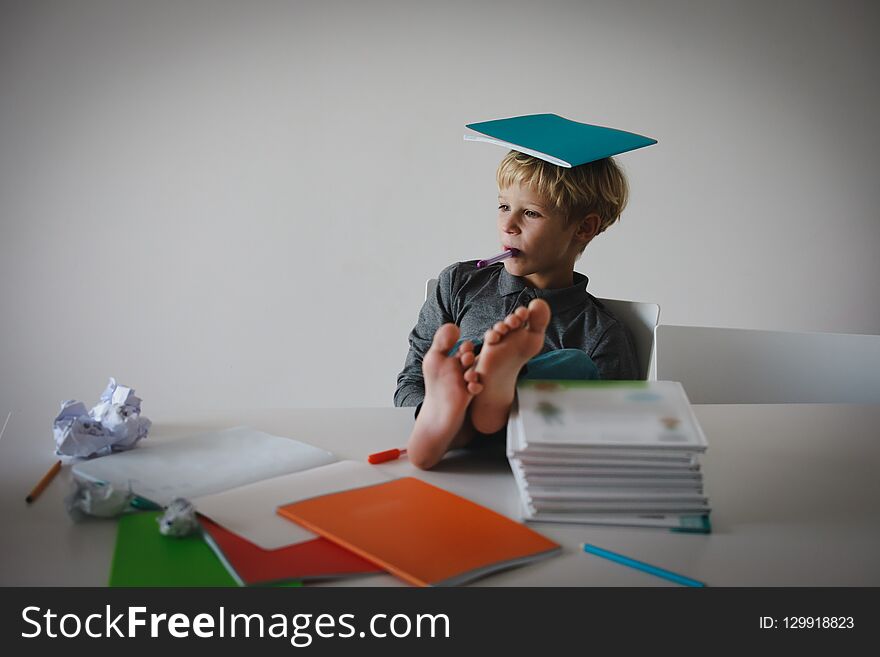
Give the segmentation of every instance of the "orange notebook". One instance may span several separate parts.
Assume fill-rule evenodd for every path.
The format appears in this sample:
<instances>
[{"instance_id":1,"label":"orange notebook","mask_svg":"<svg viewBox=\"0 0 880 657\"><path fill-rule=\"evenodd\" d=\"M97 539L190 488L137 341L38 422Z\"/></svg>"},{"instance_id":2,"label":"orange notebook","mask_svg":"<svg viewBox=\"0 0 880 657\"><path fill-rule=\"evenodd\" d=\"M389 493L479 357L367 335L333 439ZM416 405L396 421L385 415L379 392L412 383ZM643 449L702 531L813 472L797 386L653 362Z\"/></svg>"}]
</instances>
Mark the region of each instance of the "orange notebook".
<instances>
[{"instance_id":1,"label":"orange notebook","mask_svg":"<svg viewBox=\"0 0 880 657\"><path fill-rule=\"evenodd\" d=\"M276 510L279 514L333 541L411 583L421 586L457 585L495 571L550 556L560 551L560 546L524 525L468 500L414 478L407 477L365 487L343 491L281 506Z\"/></svg>"}]
</instances>

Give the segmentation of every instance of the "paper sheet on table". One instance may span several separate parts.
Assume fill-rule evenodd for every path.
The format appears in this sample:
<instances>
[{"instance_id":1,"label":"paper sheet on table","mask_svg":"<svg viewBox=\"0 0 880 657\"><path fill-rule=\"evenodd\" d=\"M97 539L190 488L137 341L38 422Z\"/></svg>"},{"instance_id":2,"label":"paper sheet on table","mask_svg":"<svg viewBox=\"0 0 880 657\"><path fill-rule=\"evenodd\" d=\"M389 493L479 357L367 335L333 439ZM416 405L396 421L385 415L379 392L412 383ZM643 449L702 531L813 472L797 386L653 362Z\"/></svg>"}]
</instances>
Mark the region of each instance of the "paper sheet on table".
<instances>
[{"instance_id":1,"label":"paper sheet on table","mask_svg":"<svg viewBox=\"0 0 880 657\"><path fill-rule=\"evenodd\" d=\"M335 463L258 482L219 493L192 499L197 511L232 532L265 549L276 549L316 538L315 534L276 514L276 507L317 496L384 482L389 479L373 466L354 461L340 461Z\"/></svg>"},{"instance_id":2,"label":"paper sheet on table","mask_svg":"<svg viewBox=\"0 0 880 657\"><path fill-rule=\"evenodd\" d=\"M245 426L205 433L160 443L145 444L133 450L98 458L73 466L73 475L111 484L120 489L130 489L135 494L165 507L176 497L192 498L215 493L258 481L327 464L338 460L331 452L296 440L272 435Z\"/></svg>"}]
</instances>

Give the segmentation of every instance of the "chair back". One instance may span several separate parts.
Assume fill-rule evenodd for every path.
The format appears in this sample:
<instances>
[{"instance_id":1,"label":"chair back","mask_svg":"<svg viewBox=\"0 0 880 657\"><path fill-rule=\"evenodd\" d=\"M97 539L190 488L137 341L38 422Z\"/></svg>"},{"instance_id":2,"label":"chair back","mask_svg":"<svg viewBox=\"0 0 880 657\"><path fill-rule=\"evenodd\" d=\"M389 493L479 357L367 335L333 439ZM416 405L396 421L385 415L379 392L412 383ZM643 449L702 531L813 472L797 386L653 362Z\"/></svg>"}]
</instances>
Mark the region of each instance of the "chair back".
<instances>
[{"instance_id":1,"label":"chair back","mask_svg":"<svg viewBox=\"0 0 880 657\"><path fill-rule=\"evenodd\" d=\"M697 404L728 403L750 404L765 403L880 403L880 336L831 333L812 333L692 326L660 325L655 330L656 373L657 379L678 381L683 384L691 402Z\"/></svg>"},{"instance_id":2,"label":"chair back","mask_svg":"<svg viewBox=\"0 0 880 657\"><path fill-rule=\"evenodd\" d=\"M653 368L654 344L654 332L659 320L660 308L658 304L613 299L597 298L598 301L604 305L628 330L633 340L639 366L641 380L656 380Z\"/></svg>"}]
</instances>

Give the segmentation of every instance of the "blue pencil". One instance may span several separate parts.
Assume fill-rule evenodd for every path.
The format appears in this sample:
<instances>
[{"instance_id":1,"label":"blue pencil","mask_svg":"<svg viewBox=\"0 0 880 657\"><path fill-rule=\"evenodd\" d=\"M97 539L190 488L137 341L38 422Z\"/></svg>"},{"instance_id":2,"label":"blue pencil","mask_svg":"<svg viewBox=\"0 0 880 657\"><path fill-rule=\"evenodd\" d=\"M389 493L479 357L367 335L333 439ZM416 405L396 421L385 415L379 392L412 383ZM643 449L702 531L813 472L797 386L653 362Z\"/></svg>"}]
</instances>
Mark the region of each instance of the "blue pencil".
<instances>
[{"instance_id":1,"label":"blue pencil","mask_svg":"<svg viewBox=\"0 0 880 657\"><path fill-rule=\"evenodd\" d=\"M615 562L677 583L682 585L694 587L706 587L704 583L689 578L637 560L588 544L583 544L582 547L585 552L608 559Z\"/></svg>"}]
</instances>

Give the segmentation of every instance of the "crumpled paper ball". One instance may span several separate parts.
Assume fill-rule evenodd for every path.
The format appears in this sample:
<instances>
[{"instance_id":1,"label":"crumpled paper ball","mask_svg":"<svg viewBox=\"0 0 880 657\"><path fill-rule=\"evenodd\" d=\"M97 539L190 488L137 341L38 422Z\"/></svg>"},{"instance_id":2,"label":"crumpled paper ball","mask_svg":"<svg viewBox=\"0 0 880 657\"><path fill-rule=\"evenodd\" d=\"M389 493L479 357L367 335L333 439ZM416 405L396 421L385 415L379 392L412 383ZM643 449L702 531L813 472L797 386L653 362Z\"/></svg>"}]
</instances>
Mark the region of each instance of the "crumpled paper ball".
<instances>
[{"instance_id":1,"label":"crumpled paper ball","mask_svg":"<svg viewBox=\"0 0 880 657\"><path fill-rule=\"evenodd\" d=\"M78 521L88 516L107 518L115 517L131 510L131 503L135 497L130 490L119 490L108 484L85 480L74 477L72 481L72 491L65 499L65 506L71 518Z\"/></svg>"},{"instance_id":2,"label":"crumpled paper ball","mask_svg":"<svg viewBox=\"0 0 880 657\"><path fill-rule=\"evenodd\" d=\"M176 498L170 503L161 517L157 518L160 533L167 536L180 537L187 536L196 532L200 528L196 515L195 507L191 502L184 498Z\"/></svg>"},{"instance_id":3,"label":"crumpled paper ball","mask_svg":"<svg viewBox=\"0 0 880 657\"><path fill-rule=\"evenodd\" d=\"M141 414L141 399L134 395L134 390L126 386L118 385L115 379L111 377L108 386L102 394L99 403L87 412L84 403L74 400L62 401L61 409L54 421L53 431L56 444L56 455L64 457L85 458L104 455L132 448L148 434L152 422Z\"/></svg>"}]
</instances>

